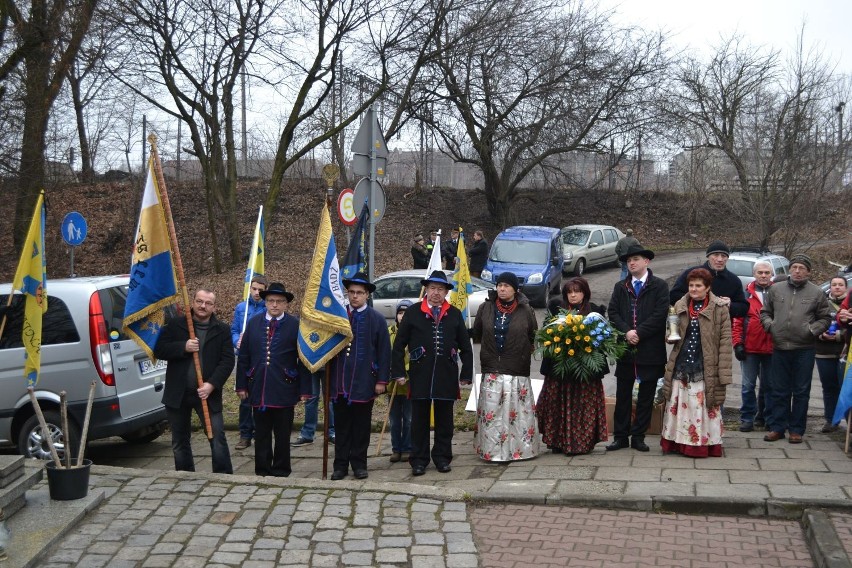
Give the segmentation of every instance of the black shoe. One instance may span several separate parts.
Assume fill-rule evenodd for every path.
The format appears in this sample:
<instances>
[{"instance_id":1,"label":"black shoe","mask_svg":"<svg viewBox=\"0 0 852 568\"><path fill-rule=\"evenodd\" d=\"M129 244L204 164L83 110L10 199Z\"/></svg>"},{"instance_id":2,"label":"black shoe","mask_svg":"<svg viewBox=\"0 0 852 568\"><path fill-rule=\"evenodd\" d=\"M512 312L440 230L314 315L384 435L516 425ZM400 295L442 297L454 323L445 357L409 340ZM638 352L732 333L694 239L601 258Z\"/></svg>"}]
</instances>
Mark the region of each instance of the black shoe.
<instances>
[{"instance_id":1,"label":"black shoe","mask_svg":"<svg viewBox=\"0 0 852 568\"><path fill-rule=\"evenodd\" d=\"M629 447L628 439L615 439L613 442L606 446L606 451L614 451L622 449Z\"/></svg>"},{"instance_id":2,"label":"black shoe","mask_svg":"<svg viewBox=\"0 0 852 568\"><path fill-rule=\"evenodd\" d=\"M295 447L299 447L311 444L313 443L313 439L308 440L308 439L302 437L302 436L298 436L292 443L291 441L291 446Z\"/></svg>"},{"instance_id":3,"label":"black shoe","mask_svg":"<svg viewBox=\"0 0 852 568\"><path fill-rule=\"evenodd\" d=\"M335 481L344 479L347 475L347 472L345 471L338 470L334 470L331 477L331 480Z\"/></svg>"},{"instance_id":4,"label":"black shoe","mask_svg":"<svg viewBox=\"0 0 852 568\"><path fill-rule=\"evenodd\" d=\"M423 466L413 466L412 469L412 475L415 476L420 476L425 474L425 467Z\"/></svg>"},{"instance_id":5,"label":"black shoe","mask_svg":"<svg viewBox=\"0 0 852 568\"><path fill-rule=\"evenodd\" d=\"M357 469L359 470L354 470L354 477L359 480L368 478L368 471L365 469Z\"/></svg>"},{"instance_id":6,"label":"black shoe","mask_svg":"<svg viewBox=\"0 0 852 568\"><path fill-rule=\"evenodd\" d=\"M640 439L635 438L631 440L630 446L634 449L641 452L649 452L650 450L649 446L644 442L644 439Z\"/></svg>"},{"instance_id":7,"label":"black shoe","mask_svg":"<svg viewBox=\"0 0 852 568\"><path fill-rule=\"evenodd\" d=\"M743 421L739 429L740 432L752 432L754 429L754 424L753 422Z\"/></svg>"},{"instance_id":8,"label":"black shoe","mask_svg":"<svg viewBox=\"0 0 852 568\"><path fill-rule=\"evenodd\" d=\"M450 472L452 468L451 468L450 464L443 464L439 465L435 465L438 472L442 473L446 473Z\"/></svg>"}]
</instances>

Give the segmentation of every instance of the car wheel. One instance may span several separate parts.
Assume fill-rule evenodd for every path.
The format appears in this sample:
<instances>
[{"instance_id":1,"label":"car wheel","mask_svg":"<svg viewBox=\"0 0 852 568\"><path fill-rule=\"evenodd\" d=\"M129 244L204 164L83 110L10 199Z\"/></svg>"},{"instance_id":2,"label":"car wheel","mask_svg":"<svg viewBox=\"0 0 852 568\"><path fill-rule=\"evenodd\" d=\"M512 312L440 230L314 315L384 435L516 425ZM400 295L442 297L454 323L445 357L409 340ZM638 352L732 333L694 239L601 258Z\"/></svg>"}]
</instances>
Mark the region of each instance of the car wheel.
<instances>
[{"instance_id":1,"label":"car wheel","mask_svg":"<svg viewBox=\"0 0 852 568\"><path fill-rule=\"evenodd\" d=\"M144 429L126 434L125 434L120 437L130 444L139 445L147 444L159 438L163 433L163 429L158 427L153 430L148 429Z\"/></svg>"},{"instance_id":2,"label":"car wheel","mask_svg":"<svg viewBox=\"0 0 852 568\"><path fill-rule=\"evenodd\" d=\"M25 423L19 434L18 441L18 452L26 457L47 460L53 459L46 439L43 435L42 429L37 416L33 415ZM50 410L43 413L49 434L60 459L64 458L66 447L66 440L62 433L60 412ZM69 418L69 425L68 440L70 447L71 457L76 459L76 453L80 443L80 432L75 422Z\"/></svg>"},{"instance_id":3,"label":"car wheel","mask_svg":"<svg viewBox=\"0 0 852 568\"><path fill-rule=\"evenodd\" d=\"M582 276L584 272L586 263L585 259L580 258L582 259L578 259L577 263L574 270L574 275L577 276Z\"/></svg>"}]
</instances>

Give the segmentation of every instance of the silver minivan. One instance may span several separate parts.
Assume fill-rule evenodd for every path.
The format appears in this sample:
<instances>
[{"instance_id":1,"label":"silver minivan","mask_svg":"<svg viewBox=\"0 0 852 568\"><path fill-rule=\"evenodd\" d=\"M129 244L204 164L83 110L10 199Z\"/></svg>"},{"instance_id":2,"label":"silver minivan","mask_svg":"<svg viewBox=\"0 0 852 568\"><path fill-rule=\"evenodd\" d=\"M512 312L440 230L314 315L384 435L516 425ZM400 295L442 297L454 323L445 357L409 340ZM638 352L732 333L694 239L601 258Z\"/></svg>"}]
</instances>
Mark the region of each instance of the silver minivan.
<instances>
[{"instance_id":1,"label":"silver minivan","mask_svg":"<svg viewBox=\"0 0 852 568\"><path fill-rule=\"evenodd\" d=\"M35 390L52 438L61 455L66 445L60 427L60 391L67 392L69 420L69 442L72 455L77 454L91 380L95 380L96 388L88 435L89 440L119 436L132 443L147 443L159 437L165 429L166 413L161 401L166 362L152 362L141 348L121 330L129 281L128 275L48 280L48 309L43 318L40 378ZM49 459L49 450L28 395L23 370L25 351L20 338L25 298L19 294L14 294L0 342L0 444L17 446L18 452L28 457ZM0 304L7 305L10 284L0 285Z\"/></svg>"}]
</instances>

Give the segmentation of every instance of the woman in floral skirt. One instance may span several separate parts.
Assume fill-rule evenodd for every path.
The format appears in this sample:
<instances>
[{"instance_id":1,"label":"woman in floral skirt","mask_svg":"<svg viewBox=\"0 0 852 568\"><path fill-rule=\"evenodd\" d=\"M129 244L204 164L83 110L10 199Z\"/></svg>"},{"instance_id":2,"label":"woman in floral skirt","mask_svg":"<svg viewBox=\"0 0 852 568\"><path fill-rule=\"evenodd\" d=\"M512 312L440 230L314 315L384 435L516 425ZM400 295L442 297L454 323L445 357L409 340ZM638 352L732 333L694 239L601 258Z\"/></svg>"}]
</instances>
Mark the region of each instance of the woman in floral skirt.
<instances>
[{"instance_id":1,"label":"woman in floral skirt","mask_svg":"<svg viewBox=\"0 0 852 568\"><path fill-rule=\"evenodd\" d=\"M598 442L607 440L606 407L602 379L609 369L605 363L593 377L587 381L568 374L557 373L551 360L545 357L540 371L544 376L544 383L536 408L542 440L553 453L584 454L591 452ZM605 314L605 307L590 303L591 294L588 282L582 276L568 280L562 287L562 303L553 303L548 307L552 315L557 315L561 309L572 311L584 316L592 312Z\"/></svg>"},{"instance_id":2,"label":"woman in floral skirt","mask_svg":"<svg viewBox=\"0 0 852 568\"><path fill-rule=\"evenodd\" d=\"M518 292L519 280L512 272L504 272L497 277L496 292L489 293L489 299L480 306L474 323L473 340L481 343L480 355L482 375L477 407L477 421L474 442L475 451L484 461L502 462L532 458L538 456L540 440L536 426L534 401L530 378L531 357L537 324L534 312L525 296Z\"/></svg>"},{"instance_id":3,"label":"woman in floral skirt","mask_svg":"<svg viewBox=\"0 0 852 568\"><path fill-rule=\"evenodd\" d=\"M661 443L663 453L678 453L691 457L719 457L723 456L722 439L724 430L721 409L725 399L726 388L732 381L731 325L727 303L710 292L713 277L706 268L696 268L687 275L688 293L674 305L678 318L678 329L680 337L670 355L665 374L662 392L666 402Z\"/></svg>"}]
</instances>

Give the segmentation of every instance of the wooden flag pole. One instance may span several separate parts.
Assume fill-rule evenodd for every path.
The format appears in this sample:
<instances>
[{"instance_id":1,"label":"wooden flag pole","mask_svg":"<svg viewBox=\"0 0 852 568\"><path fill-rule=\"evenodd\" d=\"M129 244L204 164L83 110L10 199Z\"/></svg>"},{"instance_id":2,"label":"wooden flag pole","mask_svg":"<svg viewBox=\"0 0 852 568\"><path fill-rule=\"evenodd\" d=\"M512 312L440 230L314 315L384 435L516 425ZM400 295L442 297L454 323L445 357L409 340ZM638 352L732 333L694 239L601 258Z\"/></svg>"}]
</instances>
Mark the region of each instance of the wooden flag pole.
<instances>
[{"instance_id":1,"label":"wooden flag pole","mask_svg":"<svg viewBox=\"0 0 852 568\"><path fill-rule=\"evenodd\" d=\"M5 308L7 308L3 312L2 319L0 322L0 339L2 339L3 333L6 325L8 308L10 307L13 300L14 294L14 289L10 289Z\"/></svg>"},{"instance_id":2,"label":"wooden flag pole","mask_svg":"<svg viewBox=\"0 0 852 568\"><path fill-rule=\"evenodd\" d=\"M329 397L330 375L330 365L326 362L325 369L325 375L323 389L323 414L324 418L323 433L323 447L322 470L322 479L327 480L328 461L329 427L330 420L329 415Z\"/></svg>"},{"instance_id":3,"label":"wooden flag pole","mask_svg":"<svg viewBox=\"0 0 852 568\"><path fill-rule=\"evenodd\" d=\"M148 138L151 148L151 154L158 185L160 189L159 196L163 206L170 237L172 252L174 256L176 273L183 298L188 329L190 339L196 339L192 317L191 307L188 296L183 268L167 192L156 145L157 137L152 133ZM207 400L201 399L206 434L209 440L213 439L212 430ZM203 380L199 352L193 352L193 360L196 372L197 382L199 388L203 386Z\"/></svg>"},{"instance_id":4,"label":"wooden flag pole","mask_svg":"<svg viewBox=\"0 0 852 568\"><path fill-rule=\"evenodd\" d=\"M381 456L381 450L383 438L389 418L394 399L397 389L398 383L395 381L393 381L392 390L390 396L387 410L385 416L377 443L375 457Z\"/></svg>"}]
</instances>

